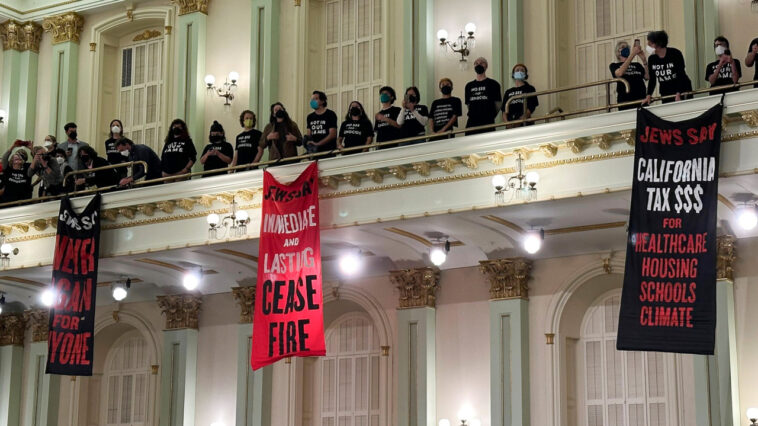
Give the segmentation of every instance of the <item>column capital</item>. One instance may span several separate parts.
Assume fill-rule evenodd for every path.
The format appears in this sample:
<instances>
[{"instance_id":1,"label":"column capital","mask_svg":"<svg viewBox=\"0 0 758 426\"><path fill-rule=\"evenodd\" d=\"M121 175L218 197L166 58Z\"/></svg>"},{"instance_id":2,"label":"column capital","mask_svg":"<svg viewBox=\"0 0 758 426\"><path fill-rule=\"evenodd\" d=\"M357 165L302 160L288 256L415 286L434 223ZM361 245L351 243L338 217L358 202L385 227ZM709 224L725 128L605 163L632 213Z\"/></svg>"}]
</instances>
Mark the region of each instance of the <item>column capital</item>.
<instances>
[{"instance_id":1,"label":"column capital","mask_svg":"<svg viewBox=\"0 0 758 426\"><path fill-rule=\"evenodd\" d=\"M232 287L233 298L238 302L240 309L240 316L239 323L243 324L245 323L253 323L253 315L255 296L255 286L248 286L244 287Z\"/></svg>"},{"instance_id":2,"label":"column capital","mask_svg":"<svg viewBox=\"0 0 758 426\"><path fill-rule=\"evenodd\" d=\"M169 0L175 4L179 7L179 16L183 15L198 12L208 15L208 6L211 0Z\"/></svg>"},{"instance_id":3,"label":"column capital","mask_svg":"<svg viewBox=\"0 0 758 426\"><path fill-rule=\"evenodd\" d=\"M49 310L45 309L35 309L31 310L24 311L24 317L26 324L32 331L32 342L47 342L48 338L49 324Z\"/></svg>"},{"instance_id":4,"label":"column capital","mask_svg":"<svg viewBox=\"0 0 758 426\"><path fill-rule=\"evenodd\" d=\"M10 345L23 346L26 322L22 313L11 313L10 314L0 315L0 346L6 346Z\"/></svg>"},{"instance_id":5,"label":"column capital","mask_svg":"<svg viewBox=\"0 0 758 426\"><path fill-rule=\"evenodd\" d=\"M723 279L733 281L733 262L737 259L736 250L736 237L729 235L717 236L717 262L716 266L717 278L719 280Z\"/></svg>"},{"instance_id":6,"label":"column capital","mask_svg":"<svg viewBox=\"0 0 758 426\"><path fill-rule=\"evenodd\" d=\"M403 309L408 308L429 307L434 308L436 305L436 293L439 288L440 272L438 269L427 267L423 268L409 269L404 270L390 271L390 279L394 286L400 291L399 304L398 308Z\"/></svg>"},{"instance_id":7,"label":"column capital","mask_svg":"<svg viewBox=\"0 0 758 426\"><path fill-rule=\"evenodd\" d=\"M528 299L528 282L532 264L530 260L521 257L514 258L480 261L480 271L487 276L490 286L490 300L515 299Z\"/></svg>"},{"instance_id":8,"label":"column capital","mask_svg":"<svg viewBox=\"0 0 758 426\"><path fill-rule=\"evenodd\" d=\"M165 330L183 329L185 328L198 329L198 318L202 303L202 299L201 295L182 294L178 295L157 296L158 305L162 312L166 317Z\"/></svg>"},{"instance_id":9,"label":"column capital","mask_svg":"<svg viewBox=\"0 0 758 426\"><path fill-rule=\"evenodd\" d=\"M13 20L8 20L0 25L0 36L3 42L3 50L32 51L38 54L42 31L42 27L38 24L32 21L20 22Z\"/></svg>"},{"instance_id":10,"label":"column capital","mask_svg":"<svg viewBox=\"0 0 758 426\"><path fill-rule=\"evenodd\" d=\"M74 12L69 12L45 18L42 25L45 31L51 33L53 37L53 44L57 44L65 42L72 42L79 43L80 36L84 23L84 18L80 15Z\"/></svg>"}]
</instances>

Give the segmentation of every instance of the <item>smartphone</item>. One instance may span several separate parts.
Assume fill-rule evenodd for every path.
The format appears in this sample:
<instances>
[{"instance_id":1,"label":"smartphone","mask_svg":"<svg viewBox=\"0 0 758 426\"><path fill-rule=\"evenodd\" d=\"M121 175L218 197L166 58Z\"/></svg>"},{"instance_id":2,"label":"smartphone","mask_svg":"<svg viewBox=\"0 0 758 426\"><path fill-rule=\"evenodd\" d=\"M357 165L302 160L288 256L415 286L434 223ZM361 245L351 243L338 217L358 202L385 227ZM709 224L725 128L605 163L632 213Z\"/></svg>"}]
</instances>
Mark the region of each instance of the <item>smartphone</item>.
<instances>
[{"instance_id":1,"label":"smartphone","mask_svg":"<svg viewBox=\"0 0 758 426\"><path fill-rule=\"evenodd\" d=\"M635 47L639 47L640 45L640 41L639 39L635 39L634 41L634 45Z\"/></svg>"}]
</instances>

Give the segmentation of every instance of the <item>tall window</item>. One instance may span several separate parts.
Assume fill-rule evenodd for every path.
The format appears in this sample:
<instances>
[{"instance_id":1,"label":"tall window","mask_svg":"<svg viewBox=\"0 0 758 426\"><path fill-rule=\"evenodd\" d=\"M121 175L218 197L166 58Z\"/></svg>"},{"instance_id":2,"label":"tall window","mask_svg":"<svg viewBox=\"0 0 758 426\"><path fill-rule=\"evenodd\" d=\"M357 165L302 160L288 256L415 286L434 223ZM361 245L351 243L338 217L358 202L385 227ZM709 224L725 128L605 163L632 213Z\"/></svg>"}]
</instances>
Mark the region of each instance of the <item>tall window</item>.
<instances>
[{"instance_id":1,"label":"tall window","mask_svg":"<svg viewBox=\"0 0 758 426\"><path fill-rule=\"evenodd\" d=\"M626 40L631 46L635 38L640 39L644 50L647 33L655 29L659 21L658 12L659 0L575 0L576 12L575 35L576 43L575 47L577 84L602 80L610 78L609 64L616 61L614 50L616 43L621 40ZM606 89L602 86L584 89L577 92L577 107L581 109L605 105ZM611 86L611 101L615 103L615 85Z\"/></svg>"},{"instance_id":2,"label":"tall window","mask_svg":"<svg viewBox=\"0 0 758 426\"><path fill-rule=\"evenodd\" d=\"M121 337L114 345L109 352L106 365L104 382L106 390L104 407L106 411L105 416L105 425L130 426L146 425L147 421L150 368L146 341L136 332L130 332Z\"/></svg>"},{"instance_id":3,"label":"tall window","mask_svg":"<svg viewBox=\"0 0 758 426\"><path fill-rule=\"evenodd\" d=\"M119 115L124 123L124 134L135 142L145 144L155 148L160 145L161 133L161 115L160 117L161 93L163 84L162 75L162 64L163 38L140 42L121 48L121 73L119 99Z\"/></svg>"},{"instance_id":4,"label":"tall window","mask_svg":"<svg viewBox=\"0 0 758 426\"><path fill-rule=\"evenodd\" d=\"M584 385L580 397L585 402L579 406L581 426L673 426L670 413L673 408L673 390L670 385L671 355L655 352L616 351L616 332L619 316L620 294L616 294L603 298L587 311L583 324L581 340L583 372L582 377Z\"/></svg>"},{"instance_id":5,"label":"tall window","mask_svg":"<svg viewBox=\"0 0 758 426\"><path fill-rule=\"evenodd\" d=\"M329 106L341 117L352 100L359 100L369 112L372 106L378 104L378 91L385 79L383 59L384 27L383 4L385 0L326 0L324 28L326 32L325 57L325 83L326 93L331 101Z\"/></svg>"}]
</instances>

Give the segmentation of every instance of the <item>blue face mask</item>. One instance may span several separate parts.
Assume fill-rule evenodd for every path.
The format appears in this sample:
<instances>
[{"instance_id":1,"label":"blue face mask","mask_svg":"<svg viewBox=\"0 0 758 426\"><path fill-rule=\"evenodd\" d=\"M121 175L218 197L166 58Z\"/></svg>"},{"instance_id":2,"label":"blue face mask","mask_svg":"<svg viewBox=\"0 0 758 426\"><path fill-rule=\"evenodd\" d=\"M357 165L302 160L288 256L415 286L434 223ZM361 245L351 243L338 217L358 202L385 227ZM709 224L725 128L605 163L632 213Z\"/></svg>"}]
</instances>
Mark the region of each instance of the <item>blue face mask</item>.
<instances>
[{"instance_id":1,"label":"blue face mask","mask_svg":"<svg viewBox=\"0 0 758 426\"><path fill-rule=\"evenodd\" d=\"M515 73L514 71L513 78L516 80L525 80L526 78L526 73L522 71L516 71Z\"/></svg>"},{"instance_id":2,"label":"blue face mask","mask_svg":"<svg viewBox=\"0 0 758 426\"><path fill-rule=\"evenodd\" d=\"M384 93L383 93L381 94L380 95L380 102L385 103L389 102L390 101L390 97L388 94Z\"/></svg>"},{"instance_id":3,"label":"blue face mask","mask_svg":"<svg viewBox=\"0 0 758 426\"><path fill-rule=\"evenodd\" d=\"M620 56L626 58L628 58L630 54L630 50L627 46L620 51Z\"/></svg>"},{"instance_id":4,"label":"blue face mask","mask_svg":"<svg viewBox=\"0 0 758 426\"><path fill-rule=\"evenodd\" d=\"M316 109L318 109L319 105L318 106L318 101L314 99L313 98L310 102L310 107L315 110Z\"/></svg>"}]
</instances>

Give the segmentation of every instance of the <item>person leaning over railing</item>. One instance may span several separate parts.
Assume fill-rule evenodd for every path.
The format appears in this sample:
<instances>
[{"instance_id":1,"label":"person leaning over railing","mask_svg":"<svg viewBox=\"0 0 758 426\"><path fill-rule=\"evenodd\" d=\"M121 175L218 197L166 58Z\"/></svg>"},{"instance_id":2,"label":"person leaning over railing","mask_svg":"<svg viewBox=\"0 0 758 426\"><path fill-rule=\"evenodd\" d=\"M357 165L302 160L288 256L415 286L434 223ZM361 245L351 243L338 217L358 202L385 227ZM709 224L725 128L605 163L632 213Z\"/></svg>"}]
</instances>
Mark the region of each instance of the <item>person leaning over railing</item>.
<instances>
[{"instance_id":1,"label":"person leaning over railing","mask_svg":"<svg viewBox=\"0 0 758 426\"><path fill-rule=\"evenodd\" d=\"M386 142L399 139L402 137L400 126L397 121L401 112L401 108L392 105L396 99L396 94L394 89L389 86L380 87L379 94L379 100L381 104L381 110L375 116L374 130L376 134L375 140L377 143ZM384 149L396 146L395 144L378 147L378 149Z\"/></svg>"},{"instance_id":2,"label":"person leaning over railing","mask_svg":"<svg viewBox=\"0 0 758 426\"><path fill-rule=\"evenodd\" d=\"M757 58L758 54L758 38L754 38L750 43L745 61L746 67L753 67ZM754 77L753 75L753 80L758 80L758 66L755 66ZM758 88L758 84L754 84L753 88Z\"/></svg>"},{"instance_id":3,"label":"person leaning over railing","mask_svg":"<svg viewBox=\"0 0 758 426\"><path fill-rule=\"evenodd\" d=\"M163 177L175 176L189 173L197 159L197 152L194 143L189 134L186 123L180 119L174 119L171 124L164 140L164 145L161 156L161 168ZM172 181L165 181L167 183Z\"/></svg>"},{"instance_id":4,"label":"person leaning over railing","mask_svg":"<svg viewBox=\"0 0 758 426\"><path fill-rule=\"evenodd\" d=\"M709 82L711 88L728 85L732 85L737 83L741 77L741 68L739 60L733 58L729 46L729 42L724 36L719 36L714 39L714 47L717 60L708 64L706 68L705 80ZM709 95L738 91L740 87L731 87L733 88L719 90L710 92Z\"/></svg>"},{"instance_id":5,"label":"person leaning over railing","mask_svg":"<svg viewBox=\"0 0 758 426\"><path fill-rule=\"evenodd\" d=\"M617 103L622 103L645 99L646 95L646 88L645 81L650 79L647 65L647 61L641 47L639 40L635 40L634 45L631 49L626 41L619 41L616 45L614 52L617 61L608 65L613 78L622 78L629 83L630 89L628 94L622 83L618 82L616 87L617 97ZM638 105L628 105L617 108L621 110L635 109ZM635 57L639 57L642 63L633 62Z\"/></svg>"},{"instance_id":6,"label":"person leaning over railing","mask_svg":"<svg viewBox=\"0 0 758 426\"><path fill-rule=\"evenodd\" d=\"M408 138L426 135L425 127L429 117L429 112L427 106L419 104L421 98L418 87L412 86L406 89L405 95L402 103L402 107L397 119L397 122L400 126L402 138ZM401 146L406 146L424 142L424 140L414 140L416 141L405 142L398 144Z\"/></svg>"},{"instance_id":7,"label":"person leaning over railing","mask_svg":"<svg viewBox=\"0 0 758 426\"><path fill-rule=\"evenodd\" d=\"M108 163L115 165L126 161L125 159L116 148L116 144L118 140L127 138L123 136L124 126L120 119L113 119L109 124L109 139L106 140L104 144ZM127 167L115 169L120 178L126 177L127 173Z\"/></svg>"},{"instance_id":8,"label":"person leaning over railing","mask_svg":"<svg viewBox=\"0 0 758 426\"><path fill-rule=\"evenodd\" d=\"M28 173L30 165L26 151L17 148L22 146L31 147L31 142L17 140L5 153L2 158L2 169L3 173L2 186L2 199L0 199L3 203L24 200L32 199L32 189L31 178L33 174Z\"/></svg>"},{"instance_id":9,"label":"person leaning over railing","mask_svg":"<svg viewBox=\"0 0 758 426\"><path fill-rule=\"evenodd\" d=\"M261 159L266 148L268 148L268 161L278 161L282 164L288 163L287 158L298 156L297 147L302 144L302 135L296 123L292 121L282 103L278 102L271 105L269 122L264 128L254 163L258 163Z\"/></svg>"},{"instance_id":10,"label":"person leaning over railing","mask_svg":"<svg viewBox=\"0 0 758 426\"><path fill-rule=\"evenodd\" d=\"M474 69L476 73L476 78L465 85L465 102L468 107L468 116L466 128L475 127L494 123L500 109L501 95L501 86L496 80L486 77L486 71L488 67L488 63L485 58L479 57L474 62ZM466 132L466 136L495 130L494 128L484 130L472 131Z\"/></svg>"},{"instance_id":11,"label":"person leaning over railing","mask_svg":"<svg viewBox=\"0 0 758 426\"><path fill-rule=\"evenodd\" d=\"M117 169L105 169L73 176L68 179L75 179L75 191L82 190L92 187L102 188L117 185L120 179ZM91 146L81 147L78 153L80 162L83 165L81 171L104 167L110 165L106 159L99 156Z\"/></svg>"},{"instance_id":12,"label":"person leaning over railing","mask_svg":"<svg viewBox=\"0 0 758 426\"><path fill-rule=\"evenodd\" d=\"M258 130L254 128L256 124L256 116L254 112L250 110L244 110L240 115L239 120L243 130L236 138L236 143L234 157L231 166L249 164L254 162L258 146L261 139L262 133Z\"/></svg>"},{"instance_id":13,"label":"person leaning over railing","mask_svg":"<svg viewBox=\"0 0 758 426\"><path fill-rule=\"evenodd\" d=\"M372 143L374 133L371 122L365 112L361 103L357 101L353 101L349 106L346 116L339 129L337 145L340 150L347 148L369 145ZM356 153L361 151L355 150L343 153L343 155Z\"/></svg>"},{"instance_id":14,"label":"person leaning over railing","mask_svg":"<svg viewBox=\"0 0 758 426\"><path fill-rule=\"evenodd\" d=\"M143 165L138 163L132 166L132 176L121 178L119 182L119 186L127 186L144 177L147 180L151 180L161 178L162 174L161 163L160 159L154 151L150 147L140 144L136 144L132 141L128 139L120 139L117 143L116 147L123 156L130 162L144 161L147 165L147 172Z\"/></svg>"},{"instance_id":15,"label":"person leaning over railing","mask_svg":"<svg viewBox=\"0 0 758 426\"><path fill-rule=\"evenodd\" d=\"M462 104L460 98L452 96L453 86L452 80L448 78L442 78L439 82L438 86L442 95L442 97L433 101L430 111L431 124L433 134L441 134L450 131L455 127L458 127L458 119L462 114ZM429 140L436 140L440 138L432 138ZM453 137L451 134L449 137Z\"/></svg>"},{"instance_id":16,"label":"person leaning over railing","mask_svg":"<svg viewBox=\"0 0 758 426\"><path fill-rule=\"evenodd\" d=\"M40 197L50 195L59 195L62 191L62 176L60 172L60 166L51 153L41 146L37 146L33 148L33 159L29 168L28 173L30 177L37 176L40 180L38 194Z\"/></svg>"},{"instance_id":17,"label":"person leaning over railing","mask_svg":"<svg viewBox=\"0 0 758 426\"><path fill-rule=\"evenodd\" d=\"M514 96L529 93L535 93L536 89L527 82L528 76L528 68L523 64L517 64L513 67L511 76L514 81L514 87L507 89L503 96L503 103L501 109L503 122L521 120L530 118L533 113L540 104L536 96L525 98L515 99L509 105L506 100ZM522 125L517 124L515 125L507 125L506 129ZM509 107L506 112L506 103ZM524 123L530 125L535 123ZM526 102L526 108L523 107Z\"/></svg>"},{"instance_id":18,"label":"person leaning over railing","mask_svg":"<svg viewBox=\"0 0 758 426\"><path fill-rule=\"evenodd\" d=\"M667 103L692 98L692 95L681 95L692 90L692 84L685 70L685 62L682 53L678 49L668 46L668 34L664 31L651 31L647 36L648 68L650 78L647 90L647 96L644 103L649 105L657 82L660 83L659 92L661 96L675 95L675 97L661 101Z\"/></svg>"}]
</instances>

